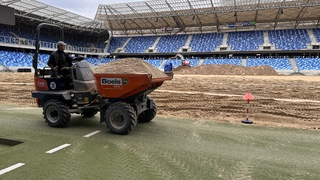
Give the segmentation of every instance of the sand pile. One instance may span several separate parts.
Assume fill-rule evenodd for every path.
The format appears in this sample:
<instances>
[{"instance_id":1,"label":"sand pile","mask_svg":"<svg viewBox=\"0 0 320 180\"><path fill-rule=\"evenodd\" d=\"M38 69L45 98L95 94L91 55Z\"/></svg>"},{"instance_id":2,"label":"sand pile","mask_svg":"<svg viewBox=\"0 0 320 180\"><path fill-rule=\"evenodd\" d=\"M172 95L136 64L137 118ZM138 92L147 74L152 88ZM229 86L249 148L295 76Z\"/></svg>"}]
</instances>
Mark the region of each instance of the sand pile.
<instances>
[{"instance_id":1,"label":"sand pile","mask_svg":"<svg viewBox=\"0 0 320 180\"><path fill-rule=\"evenodd\" d=\"M98 66L92 69L93 73L98 74L148 74L152 74L152 77L155 78L167 77L167 75L147 62L142 59L138 58L124 58L122 59L113 61L109 63Z\"/></svg>"},{"instance_id":2,"label":"sand pile","mask_svg":"<svg viewBox=\"0 0 320 180\"><path fill-rule=\"evenodd\" d=\"M279 75L272 67L268 66L259 66L249 67L233 65L200 65L202 66L192 67L179 67L175 69L174 68L174 73L177 74L189 74L208 75L244 75L242 74L249 75Z\"/></svg>"}]
</instances>

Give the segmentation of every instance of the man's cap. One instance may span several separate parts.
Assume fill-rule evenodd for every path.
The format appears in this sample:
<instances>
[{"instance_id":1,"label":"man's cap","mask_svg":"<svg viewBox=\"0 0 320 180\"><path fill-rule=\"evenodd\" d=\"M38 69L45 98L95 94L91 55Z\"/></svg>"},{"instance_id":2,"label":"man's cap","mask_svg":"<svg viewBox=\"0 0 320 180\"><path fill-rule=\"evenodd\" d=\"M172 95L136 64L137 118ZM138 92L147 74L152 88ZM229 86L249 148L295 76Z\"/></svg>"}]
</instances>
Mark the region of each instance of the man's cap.
<instances>
[{"instance_id":1,"label":"man's cap","mask_svg":"<svg viewBox=\"0 0 320 180\"><path fill-rule=\"evenodd\" d=\"M68 45L62 41L59 41L57 44L58 46L63 45Z\"/></svg>"}]
</instances>

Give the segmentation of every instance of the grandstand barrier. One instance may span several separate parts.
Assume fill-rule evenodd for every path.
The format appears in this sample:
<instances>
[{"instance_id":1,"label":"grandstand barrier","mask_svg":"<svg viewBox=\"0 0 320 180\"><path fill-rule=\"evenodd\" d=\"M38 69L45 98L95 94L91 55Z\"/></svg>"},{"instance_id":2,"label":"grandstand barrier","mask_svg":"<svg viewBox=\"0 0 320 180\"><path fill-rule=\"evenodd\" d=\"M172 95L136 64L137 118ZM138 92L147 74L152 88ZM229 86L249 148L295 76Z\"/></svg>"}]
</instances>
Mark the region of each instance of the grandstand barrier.
<instances>
[{"instance_id":1,"label":"grandstand barrier","mask_svg":"<svg viewBox=\"0 0 320 180\"><path fill-rule=\"evenodd\" d=\"M152 47L149 47L146 52L147 52L151 53L156 52L156 48Z\"/></svg>"},{"instance_id":2,"label":"grandstand barrier","mask_svg":"<svg viewBox=\"0 0 320 180\"><path fill-rule=\"evenodd\" d=\"M307 44L307 49L320 49L320 43L316 42L318 43L315 43Z\"/></svg>"},{"instance_id":3,"label":"grandstand barrier","mask_svg":"<svg viewBox=\"0 0 320 180\"><path fill-rule=\"evenodd\" d=\"M17 72L32 72L31 68L19 68L18 67Z\"/></svg>"},{"instance_id":4,"label":"grandstand barrier","mask_svg":"<svg viewBox=\"0 0 320 180\"><path fill-rule=\"evenodd\" d=\"M231 49L231 47L230 46L226 46L222 45L217 47L218 51L230 51Z\"/></svg>"},{"instance_id":5,"label":"grandstand barrier","mask_svg":"<svg viewBox=\"0 0 320 180\"><path fill-rule=\"evenodd\" d=\"M179 51L180 52L191 52L192 50L192 48L188 46L184 46L180 48Z\"/></svg>"},{"instance_id":6,"label":"grandstand barrier","mask_svg":"<svg viewBox=\"0 0 320 180\"><path fill-rule=\"evenodd\" d=\"M268 44L259 45L259 50L275 50L275 45L271 44L268 43Z\"/></svg>"}]
</instances>

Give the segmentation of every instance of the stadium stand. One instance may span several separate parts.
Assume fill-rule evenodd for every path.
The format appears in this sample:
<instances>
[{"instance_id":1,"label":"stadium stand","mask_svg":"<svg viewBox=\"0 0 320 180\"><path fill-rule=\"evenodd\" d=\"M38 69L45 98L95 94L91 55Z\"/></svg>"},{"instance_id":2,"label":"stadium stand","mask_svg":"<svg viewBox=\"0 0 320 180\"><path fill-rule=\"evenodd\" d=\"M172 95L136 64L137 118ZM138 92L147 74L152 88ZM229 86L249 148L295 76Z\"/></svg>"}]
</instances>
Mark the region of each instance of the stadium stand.
<instances>
[{"instance_id":1,"label":"stadium stand","mask_svg":"<svg viewBox=\"0 0 320 180\"><path fill-rule=\"evenodd\" d=\"M296 58L296 63L300 71L301 70L320 70L320 58Z\"/></svg>"},{"instance_id":2,"label":"stadium stand","mask_svg":"<svg viewBox=\"0 0 320 180\"><path fill-rule=\"evenodd\" d=\"M110 47L109 47L107 52L111 53L116 51L118 49L116 48L121 48L127 40L127 37L112 37L112 39L110 41Z\"/></svg>"},{"instance_id":3,"label":"stadium stand","mask_svg":"<svg viewBox=\"0 0 320 180\"><path fill-rule=\"evenodd\" d=\"M204 65L209 64L219 65L226 64L233 65L237 65L241 66L242 64L242 58L205 58L202 64Z\"/></svg>"},{"instance_id":4,"label":"stadium stand","mask_svg":"<svg viewBox=\"0 0 320 180\"><path fill-rule=\"evenodd\" d=\"M199 52L208 52L215 51L217 47L221 45L222 43L223 37L223 33L205 33L201 34L193 34L192 39L189 45L192 49L192 51Z\"/></svg>"},{"instance_id":5,"label":"stadium stand","mask_svg":"<svg viewBox=\"0 0 320 180\"><path fill-rule=\"evenodd\" d=\"M146 60L146 62L147 62L154 66L154 67L159 68L160 68L160 66L164 59L158 59L148 58L144 60Z\"/></svg>"},{"instance_id":6,"label":"stadium stand","mask_svg":"<svg viewBox=\"0 0 320 180\"><path fill-rule=\"evenodd\" d=\"M157 45L156 46L157 51L156 52L166 53L173 52L179 52L179 49L184 46L188 37L189 36L184 34L182 35L172 35L161 36L161 37Z\"/></svg>"},{"instance_id":7,"label":"stadium stand","mask_svg":"<svg viewBox=\"0 0 320 180\"><path fill-rule=\"evenodd\" d=\"M0 51L0 62L3 66L8 67L31 67L32 63L32 58L26 54L21 52L16 52L4 51Z\"/></svg>"},{"instance_id":8,"label":"stadium stand","mask_svg":"<svg viewBox=\"0 0 320 180\"><path fill-rule=\"evenodd\" d=\"M307 48L307 44L310 44L311 41L306 29L295 29L297 30L292 29L289 29L285 30L280 30L268 31L268 34L270 43L275 45L276 49L283 50L298 50L305 49Z\"/></svg>"},{"instance_id":9,"label":"stadium stand","mask_svg":"<svg viewBox=\"0 0 320 180\"><path fill-rule=\"evenodd\" d=\"M139 53L146 52L149 47L152 47L156 40L157 36L142 36L138 37L132 37L131 39L125 47L125 52L130 53Z\"/></svg>"},{"instance_id":10,"label":"stadium stand","mask_svg":"<svg viewBox=\"0 0 320 180\"><path fill-rule=\"evenodd\" d=\"M277 23L281 14L275 5L282 2L258 2L262 5L259 11L259 17L265 16L267 24L273 23L272 27L267 30L256 25L260 22L242 22L238 20L247 18L248 9L256 10L257 5L247 4L240 6L245 1L234 4L236 9L229 9L228 13L220 12L214 18L206 13L202 14L202 7L213 5L204 3L199 8L195 2L188 5L199 9L196 16L188 7L185 12L190 14L181 16L177 13L175 18L163 16L161 8L156 10L157 20L150 17L145 18L138 11L130 13L126 3L115 5L103 5L98 8L109 7L102 11L96 11L102 19L105 11L110 12L108 18L112 16L111 11L115 10L120 17L126 17L131 23L118 22L117 17L109 19L109 23L114 25L112 31L117 32L115 36L111 37L108 44L104 44L107 39L91 38L91 34L103 32L94 28L98 23L84 17L74 18L74 14L62 10L61 16L69 20L60 23L66 30L64 41L68 44L67 51L77 54L86 53L88 62L95 66L109 62L114 58L126 57L130 53L136 53L140 57L144 57L147 62L158 68L166 61L172 62L174 68L181 65L181 59L165 59L170 55L182 52L186 53L186 60L190 62L190 66L197 66L201 64L229 64L251 66L269 65L278 71L320 70L319 53L314 51L308 54L300 53L299 51L309 50L320 44L320 29L317 24L311 28L300 26L303 22L296 19L299 10L291 12L292 18L288 12L294 8L285 9L287 19L295 23L294 29L285 29L292 26L286 25L282 20ZM38 21L33 24L24 24L28 18L17 15L17 26L0 25L0 41L1 45L0 64L6 67L31 67L31 63L35 44L35 27L45 19L52 21L59 17L55 14L56 7L44 6L39 3L29 6L28 1L22 0L18 2L14 1L8 5L22 12L31 12L24 14L33 20L39 16ZM52 31L47 29L40 37L40 46L43 51L39 56L39 62L38 67L45 67L50 53L56 48L56 43L60 38ZM33 12L39 13L38 9L43 7L48 10L49 14L34 16ZM262 58L253 58L260 50L274 50L261 56ZM278 51L287 53L287 51L297 51L288 58L282 58L288 55L278 55ZM180 5L174 1L161 4L165 7L170 5L175 7ZM302 13L298 14L307 19L315 13ZM239 21L231 26L229 20L234 21L234 17ZM278 12L279 17L272 19L273 12ZM221 53L221 47L227 47L226 53ZM269 45L276 49L260 49ZM208 31L201 25L207 25L212 28ZM150 47L154 48L155 55L148 51ZM90 30L88 34L83 34L83 29ZM191 51L182 51L186 46ZM112 55L107 57L104 52L108 52ZM230 4L225 4L221 1L222 5L229 7ZM233 58L229 58L232 53L236 54ZM124 4L126 11L120 9ZM146 55L139 55L142 53L151 53ZM96 47L101 54L96 53ZM241 7L248 8L241 11ZM305 58L291 58L300 56ZM181 0L185 3L190 0ZM171 12L170 8L165 10ZM283 27L277 29L278 25ZM132 6L131 10L137 7ZM132 5L136 5L133 1ZM143 20L146 22L138 22Z\"/></svg>"},{"instance_id":11,"label":"stadium stand","mask_svg":"<svg viewBox=\"0 0 320 180\"><path fill-rule=\"evenodd\" d=\"M259 66L266 65L270 66L276 70L293 70L292 65L291 66L289 58L247 58L246 60L247 64L245 65L249 67L254 66Z\"/></svg>"},{"instance_id":12,"label":"stadium stand","mask_svg":"<svg viewBox=\"0 0 320 180\"><path fill-rule=\"evenodd\" d=\"M264 42L263 32L261 31L251 31L247 32L232 32L228 33L228 38L227 43L231 48L231 50L242 51L248 51L257 50L259 49L259 45L262 45Z\"/></svg>"}]
</instances>

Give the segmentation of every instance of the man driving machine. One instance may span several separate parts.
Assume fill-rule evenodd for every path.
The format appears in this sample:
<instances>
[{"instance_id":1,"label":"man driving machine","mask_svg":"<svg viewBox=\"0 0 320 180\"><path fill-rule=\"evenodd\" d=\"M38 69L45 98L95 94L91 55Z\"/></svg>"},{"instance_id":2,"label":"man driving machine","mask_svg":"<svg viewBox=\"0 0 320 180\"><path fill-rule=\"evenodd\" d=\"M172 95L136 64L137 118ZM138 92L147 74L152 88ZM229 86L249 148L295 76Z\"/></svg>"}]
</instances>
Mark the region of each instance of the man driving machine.
<instances>
[{"instance_id":1,"label":"man driving machine","mask_svg":"<svg viewBox=\"0 0 320 180\"><path fill-rule=\"evenodd\" d=\"M50 56L48 62L48 66L52 69L53 73L54 76L57 77L59 75L65 76L71 73L69 68L73 65L72 64L73 59L70 57L68 53L64 52L66 45L63 41L59 41L57 44L57 51L53 52Z\"/></svg>"}]
</instances>

